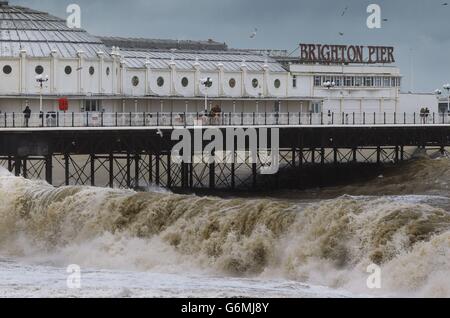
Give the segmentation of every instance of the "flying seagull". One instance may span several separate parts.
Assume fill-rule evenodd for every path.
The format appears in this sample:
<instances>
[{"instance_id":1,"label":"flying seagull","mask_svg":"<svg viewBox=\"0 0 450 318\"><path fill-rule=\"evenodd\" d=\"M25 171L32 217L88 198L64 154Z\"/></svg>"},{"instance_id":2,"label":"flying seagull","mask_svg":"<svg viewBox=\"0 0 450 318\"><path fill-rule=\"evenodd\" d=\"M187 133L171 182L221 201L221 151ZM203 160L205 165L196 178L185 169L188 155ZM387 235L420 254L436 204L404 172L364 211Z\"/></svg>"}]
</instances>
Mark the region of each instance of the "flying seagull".
<instances>
[{"instance_id":1,"label":"flying seagull","mask_svg":"<svg viewBox=\"0 0 450 318\"><path fill-rule=\"evenodd\" d=\"M448 3L443 3L442 6L448 6Z\"/></svg>"},{"instance_id":2,"label":"flying seagull","mask_svg":"<svg viewBox=\"0 0 450 318\"><path fill-rule=\"evenodd\" d=\"M251 39L255 38L257 34L258 30L256 27L250 36Z\"/></svg>"},{"instance_id":3,"label":"flying seagull","mask_svg":"<svg viewBox=\"0 0 450 318\"><path fill-rule=\"evenodd\" d=\"M344 33L343 32L339 32L340 37L341 36L344 36Z\"/></svg>"},{"instance_id":4,"label":"flying seagull","mask_svg":"<svg viewBox=\"0 0 450 318\"><path fill-rule=\"evenodd\" d=\"M346 13L348 9L348 6L346 6L343 11L341 15L342 16L344 16Z\"/></svg>"}]
</instances>

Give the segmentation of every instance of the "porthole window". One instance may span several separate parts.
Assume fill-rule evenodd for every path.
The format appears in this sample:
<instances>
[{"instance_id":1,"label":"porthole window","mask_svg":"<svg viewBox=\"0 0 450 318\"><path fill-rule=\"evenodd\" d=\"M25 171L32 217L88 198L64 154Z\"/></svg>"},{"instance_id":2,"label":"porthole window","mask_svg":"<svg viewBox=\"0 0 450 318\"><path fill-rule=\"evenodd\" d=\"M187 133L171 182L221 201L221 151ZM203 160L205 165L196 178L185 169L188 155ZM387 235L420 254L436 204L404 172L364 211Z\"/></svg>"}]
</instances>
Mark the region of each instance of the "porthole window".
<instances>
[{"instance_id":1,"label":"porthole window","mask_svg":"<svg viewBox=\"0 0 450 318\"><path fill-rule=\"evenodd\" d=\"M139 85L139 78L136 76L135 75L132 79L132 85L136 87Z\"/></svg>"},{"instance_id":2,"label":"porthole window","mask_svg":"<svg viewBox=\"0 0 450 318\"><path fill-rule=\"evenodd\" d=\"M158 77L157 81L157 85L160 87L164 86L164 78L162 77Z\"/></svg>"},{"instance_id":3,"label":"porthole window","mask_svg":"<svg viewBox=\"0 0 450 318\"><path fill-rule=\"evenodd\" d=\"M106 70L106 75L109 76L110 74L110 67L107 67Z\"/></svg>"},{"instance_id":4,"label":"porthole window","mask_svg":"<svg viewBox=\"0 0 450 318\"><path fill-rule=\"evenodd\" d=\"M279 89L281 86L281 81L278 79L277 78L274 82L274 84L275 88Z\"/></svg>"},{"instance_id":5,"label":"porthole window","mask_svg":"<svg viewBox=\"0 0 450 318\"><path fill-rule=\"evenodd\" d=\"M183 77L181 82L183 87L187 87L189 83L189 81L187 77Z\"/></svg>"},{"instance_id":6,"label":"porthole window","mask_svg":"<svg viewBox=\"0 0 450 318\"><path fill-rule=\"evenodd\" d=\"M5 65L3 68L4 75L5 74L11 74L12 70L12 67L8 65Z\"/></svg>"},{"instance_id":7,"label":"porthole window","mask_svg":"<svg viewBox=\"0 0 450 318\"><path fill-rule=\"evenodd\" d=\"M44 69L41 65L37 65L39 66L36 66L35 70L36 74L40 75L43 74L44 70Z\"/></svg>"},{"instance_id":8,"label":"porthole window","mask_svg":"<svg viewBox=\"0 0 450 318\"><path fill-rule=\"evenodd\" d=\"M95 71L95 69L92 65L89 69L89 73L90 75L94 75Z\"/></svg>"},{"instance_id":9,"label":"porthole window","mask_svg":"<svg viewBox=\"0 0 450 318\"><path fill-rule=\"evenodd\" d=\"M72 73L72 69L71 66L66 66L65 69L65 74L70 75Z\"/></svg>"},{"instance_id":10,"label":"porthole window","mask_svg":"<svg viewBox=\"0 0 450 318\"><path fill-rule=\"evenodd\" d=\"M236 86L236 80L233 78L232 77L229 81L229 85L232 89L233 88Z\"/></svg>"},{"instance_id":11,"label":"porthole window","mask_svg":"<svg viewBox=\"0 0 450 318\"><path fill-rule=\"evenodd\" d=\"M256 78L252 80L252 84L253 88L257 88L259 83L257 79Z\"/></svg>"}]
</instances>

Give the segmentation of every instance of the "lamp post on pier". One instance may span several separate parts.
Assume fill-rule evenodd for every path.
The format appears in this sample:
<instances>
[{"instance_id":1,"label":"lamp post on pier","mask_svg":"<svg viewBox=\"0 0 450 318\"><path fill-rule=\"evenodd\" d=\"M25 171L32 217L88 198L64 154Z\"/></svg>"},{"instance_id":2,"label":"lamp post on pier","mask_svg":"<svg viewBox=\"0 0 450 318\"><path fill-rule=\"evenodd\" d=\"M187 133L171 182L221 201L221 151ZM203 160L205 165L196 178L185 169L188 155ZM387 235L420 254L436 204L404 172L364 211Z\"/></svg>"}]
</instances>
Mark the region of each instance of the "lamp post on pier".
<instances>
[{"instance_id":1,"label":"lamp post on pier","mask_svg":"<svg viewBox=\"0 0 450 318\"><path fill-rule=\"evenodd\" d=\"M200 84L204 86L205 88L205 115L208 111L208 88L211 88L213 84L213 83L210 77L206 77L208 78L202 79L200 80Z\"/></svg>"},{"instance_id":2,"label":"lamp post on pier","mask_svg":"<svg viewBox=\"0 0 450 318\"><path fill-rule=\"evenodd\" d=\"M48 82L49 80L49 76L47 75L45 75L45 77L41 75L37 75L36 78L36 82L37 82L40 89L40 113L44 112L43 111L43 87L44 83Z\"/></svg>"}]
</instances>

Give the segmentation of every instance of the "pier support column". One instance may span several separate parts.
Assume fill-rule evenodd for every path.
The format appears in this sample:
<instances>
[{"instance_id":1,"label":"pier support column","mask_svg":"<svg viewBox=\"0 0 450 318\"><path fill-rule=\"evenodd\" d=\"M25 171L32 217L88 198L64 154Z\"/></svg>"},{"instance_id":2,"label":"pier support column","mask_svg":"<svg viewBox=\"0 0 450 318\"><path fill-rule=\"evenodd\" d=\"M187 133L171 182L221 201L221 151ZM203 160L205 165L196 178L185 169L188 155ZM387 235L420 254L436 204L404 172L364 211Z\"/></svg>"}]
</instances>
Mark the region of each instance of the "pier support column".
<instances>
[{"instance_id":1,"label":"pier support column","mask_svg":"<svg viewBox=\"0 0 450 318\"><path fill-rule=\"evenodd\" d=\"M181 165L181 185L182 189L186 189L188 186L188 164L187 164L184 162L182 162Z\"/></svg>"},{"instance_id":2,"label":"pier support column","mask_svg":"<svg viewBox=\"0 0 450 318\"><path fill-rule=\"evenodd\" d=\"M127 153L126 162L126 182L127 188L131 188L131 158L130 153Z\"/></svg>"},{"instance_id":3,"label":"pier support column","mask_svg":"<svg viewBox=\"0 0 450 318\"><path fill-rule=\"evenodd\" d=\"M395 163L396 165L399 161L399 146L396 146L395 149Z\"/></svg>"},{"instance_id":4,"label":"pier support column","mask_svg":"<svg viewBox=\"0 0 450 318\"><path fill-rule=\"evenodd\" d=\"M257 165L256 163L252 163L252 188L255 189L256 189L257 185Z\"/></svg>"},{"instance_id":5,"label":"pier support column","mask_svg":"<svg viewBox=\"0 0 450 318\"><path fill-rule=\"evenodd\" d=\"M152 154L149 154L149 163L148 161L149 169L149 184L152 184L153 182L153 158Z\"/></svg>"},{"instance_id":6,"label":"pier support column","mask_svg":"<svg viewBox=\"0 0 450 318\"><path fill-rule=\"evenodd\" d=\"M299 168L302 168L304 161L304 159L303 148L300 148L299 151Z\"/></svg>"},{"instance_id":7,"label":"pier support column","mask_svg":"<svg viewBox=\"0 0 450 318\"><path fill-rule=\"evenodd\" d=\"M296 149L294 146L292 149L292 167L295 168L296 166Z\"/></svg>"},{"instance_id":8,"label":"pier support column","mask_svg":"<svg viewBox=\"0 0 450 318\"><path fill-rule=\"evenodd\" d=\"M191 156L191 160L189 164L189 188L191 188L191 190L194 186L194 166L193 162L194 158L192 153Z\"/></svg>"},{"instance_id":9,"label":"pier support column","mask_svg":"<svg viewBox=\"0 0 450 318\"><path fill-rule=\"evenodd\" d=\"M14 166L15 176L18 177L21 175L21 167L22 163L21 159L16 158L15 161Z\"/></svg>"},{"instance_id":10,"label":"pier support column","mask_svg":"<svg viewBox=\"0 0 450 318\"><path fill-rule=\"evenodd\" d=\"M136 189L139 188L140 184L139 183L139 170L140 156L137 154L136 153L134 160L135 158L135 173L134 186Z\"/></svg>"},{"instance_id":11,"label":"pier support column","mask_svg":"<svg viewBox=\"0 0 450 318\"><path fill-rule=\"evenodd\" d=\"M168 153L167 158L167 188L172 188L172 178L171 169L172 165L171 160L171 153Z\"/></svg>"},{"instance_id":12,"label":"pier support column","mask_svg":"<svg viewBox=\"0 0 450 318\"><path fill-rule=\"evenodd\" d=\"M209 188L211 189L215 189L215 163L211 163L209 166Z\"/></svg>"},{"instance_id":13,"label":"pier support column","mask_svg":"<svg viewBox=\"0 0 450 318\"><path fill-rule=\"evenodd\" d=\"M65 154L64 156L64 160L65 178L65 185L68 186L70 185L70 159L69 154Z\"/></svg>"},{"instance_id":14,"label":"pier support column","mask_svg":"<svg viewBox=\"0 0 450 318\"><path fill-rule=\"evenodd\" d=\"M234 190L235 190L236 185L235 184L235 163L233 163L235 162L231 163L231 189Z\"/></svg>"},{"instance_id":15,"label":"pier support column","mask_svg":"<svg viewBox=\"0 0 450 318\"><path fill-rule=\"evenodd\" d=\"M160 156L161 155L157 154L155 156L155 181L156 185L160 186Z\"/></svg>"},{"instance_id":16,"label":"pier support column","mask_svg":"<svg viewBox=\"0 0 450 318\"><path fill-rule=\"evenodd\" d=\"M113 153L110 153L109 156L109 186L110 188L114 188L114 157Z\"/></svg>"},{"instance_id":17,"label":"pier support column","mask_svg":"<svg viewBox=\"0 0 450 318\"><path fill-rule=\"evenodd\" d=\"M52 155L47 155L45 161L45 170L46 182L51 185L53 184L53 168Z\"/></svg>"},{"instance_id":18,"label":"pier support column","mask_svg":"<svg viewBox=\"0 0 450 318\"><path fill-rule=\"evenodd\" d=\"M95 187L95 154L91 154L90 157L90 174L91 186L94 187Z\"/></svg>"},{"instance_id":19,"label":"pier support column","mask_svg":"<svg viewBox=\"0 0 450 318\"><path fill-rule=\"evenodd\" d=\"M12 173L13 172L13 168L12 159L9 155L8 160L8 171Z\"/></svg>"},{"instance_id":20,"label":"pier support column","mask_svg":"<svg viewBox=\"0 0 450 318\"><path fill-rule=\"evenodd\" d=\"M381 163L381 148L379 145L377 148L377 164L380 165Z\"/></svg>"},{"instance_id":21,"label":"pier support column","mask_svg":"<svg viewBox=\"0 0 450 318\"><path fill-rule=\"evenodd\" d=\"M27 159L24 159L22 163L22 175L26 180L28 177L28 170Z\"/></svg>"}]
</instances>

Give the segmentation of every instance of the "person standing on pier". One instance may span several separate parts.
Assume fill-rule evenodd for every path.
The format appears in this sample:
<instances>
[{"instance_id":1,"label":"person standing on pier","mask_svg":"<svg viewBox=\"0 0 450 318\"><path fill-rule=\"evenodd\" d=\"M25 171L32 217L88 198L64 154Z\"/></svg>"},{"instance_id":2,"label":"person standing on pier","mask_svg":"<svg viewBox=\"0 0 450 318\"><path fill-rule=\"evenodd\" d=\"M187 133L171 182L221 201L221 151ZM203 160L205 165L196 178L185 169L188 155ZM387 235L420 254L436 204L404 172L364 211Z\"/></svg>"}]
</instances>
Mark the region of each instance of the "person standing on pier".
<instances>
[{"instance_id":1,"label":"person standing on pier","mask_svg":"<svg viewBox=\"0 0 450 318\"><path fill-rule=\"evenodd\" d=\"M30 110L29 106L26 106L25 110L23 111L25 122L26 127L30 126L29 125L29 120L31 116L31 108Z\"/></svg>"}]
</instances>

